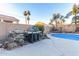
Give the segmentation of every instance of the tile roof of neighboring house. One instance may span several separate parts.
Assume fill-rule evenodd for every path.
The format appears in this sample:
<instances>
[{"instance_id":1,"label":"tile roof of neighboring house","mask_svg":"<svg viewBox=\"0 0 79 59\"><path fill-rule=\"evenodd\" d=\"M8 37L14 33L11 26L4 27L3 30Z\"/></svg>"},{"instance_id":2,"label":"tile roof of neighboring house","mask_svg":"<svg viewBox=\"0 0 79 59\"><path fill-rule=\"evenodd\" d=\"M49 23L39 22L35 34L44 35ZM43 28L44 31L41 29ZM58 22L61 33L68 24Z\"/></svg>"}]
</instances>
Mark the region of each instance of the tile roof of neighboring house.
<instances>
[{"instance_id":1,"label":"tile roof of neighboring house","mask_svg":"<svg viewBox=\"0 0 79 59\"><path fill-rule=\"evenodd\" d=\"M14 17L5 15L0 14L0 19L8 21L20 21Z\"/></svg>"}]
</instances>

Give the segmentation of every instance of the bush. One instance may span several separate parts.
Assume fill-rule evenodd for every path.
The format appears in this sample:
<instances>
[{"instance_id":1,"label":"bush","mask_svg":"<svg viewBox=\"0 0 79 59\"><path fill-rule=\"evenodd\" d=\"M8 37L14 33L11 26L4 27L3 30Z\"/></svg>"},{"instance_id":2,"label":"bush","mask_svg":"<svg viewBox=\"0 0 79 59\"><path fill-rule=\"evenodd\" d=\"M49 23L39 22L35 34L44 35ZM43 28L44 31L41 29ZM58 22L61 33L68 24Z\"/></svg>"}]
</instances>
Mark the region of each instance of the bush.
<instances>
[{"instance_id":1,"label":"bush","mask_svg":"<svg viewBox=\"0 0 79 59\"><path fill-rule=\"evenodd\" d=\"M34 25L41 31L42 31L42 35L44 31L44 23L42 22L38 22Z\"/></svg>"}]
</instances>

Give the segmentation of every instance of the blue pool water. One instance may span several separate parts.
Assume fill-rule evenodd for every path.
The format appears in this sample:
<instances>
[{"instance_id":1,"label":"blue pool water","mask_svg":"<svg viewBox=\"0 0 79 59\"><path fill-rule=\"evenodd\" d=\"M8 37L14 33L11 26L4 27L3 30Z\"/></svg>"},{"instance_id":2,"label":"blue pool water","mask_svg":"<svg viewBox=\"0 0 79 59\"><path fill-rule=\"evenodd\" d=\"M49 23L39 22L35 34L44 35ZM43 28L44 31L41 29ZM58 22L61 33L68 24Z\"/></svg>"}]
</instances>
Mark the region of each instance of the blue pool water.
<instances>
[{"instance_id":1,"label":"blue pool water","mask_svg":"<svg viewBox=\"0 0 79 59\"><path fill-rule=\"evenodd\" d=\"M56 33L57 34L52 34L52 36L60 38L68 39L75 40L79 40L79 35L73 34L68 34Z\"/></svg>"}]
</instances>

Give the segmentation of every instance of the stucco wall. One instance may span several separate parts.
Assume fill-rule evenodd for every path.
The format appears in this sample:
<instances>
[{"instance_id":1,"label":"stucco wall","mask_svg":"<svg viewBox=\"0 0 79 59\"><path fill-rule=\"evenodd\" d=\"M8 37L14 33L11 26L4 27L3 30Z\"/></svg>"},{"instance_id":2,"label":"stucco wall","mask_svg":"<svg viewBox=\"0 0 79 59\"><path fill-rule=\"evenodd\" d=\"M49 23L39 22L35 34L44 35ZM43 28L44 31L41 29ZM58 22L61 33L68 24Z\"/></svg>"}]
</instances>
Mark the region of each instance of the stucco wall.
<instances>
[{"instance_id":1,"label":"stucco wall","mask_svg":"<svg viewBox=\"0 0 79 59\"><path fill-rule=\"evenodd\" d=\"M0 22L0 40L5 39L7 36L10 30L11 32L11 30L18 29L26 30L32 25L20 24L16 24L6 23Z\"/></svg>"},{"instance_id":2,"label":"stucco wall","mask_svg":"<svg viewBox=\"0 0 79 59\"><path fill-rule=\"evenodd\" d=\"M62 32L75 32L76 28L75 25L70 25L72 24L68 25L64 25L62 28Z\"/></svg>"},{"instance_id":3,"label":"stucco wall","mask_svg":"<svg viewBox=\"0 0 79 59\"><path fill-rule=\"evenodd\" d=\"M58 32L75 32L76 28L77 27L73 24L69 24L67 25L59 25L56 27L51 26L53 25L49 26L48 25L48 29L45 30L47 31L48 30L49 33L53 28L57 28ZM76 26L79 27L79 25Z\"/></svg>"}]
</instances>

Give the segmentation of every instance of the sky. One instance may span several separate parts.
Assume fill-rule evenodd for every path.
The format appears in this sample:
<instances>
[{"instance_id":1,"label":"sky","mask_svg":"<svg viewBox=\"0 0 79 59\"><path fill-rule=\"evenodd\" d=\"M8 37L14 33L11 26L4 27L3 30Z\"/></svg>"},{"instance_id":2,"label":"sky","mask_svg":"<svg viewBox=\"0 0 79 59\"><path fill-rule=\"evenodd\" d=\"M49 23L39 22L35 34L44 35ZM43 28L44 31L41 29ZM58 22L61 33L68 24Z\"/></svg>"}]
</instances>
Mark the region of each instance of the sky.
<instances>
[{"instance_id":1,"label":"sky","mask_svg":"<svg viewBox=\"0 0 79 59\"><path fill-rule=\"evenodd\" d=\"M51 18L52 18L53 13L60 13L60 14L65 16L71 9L73 4L71 3L0 3L0 14L9 15L7 16L12 16L20 20L20 23L24 24L25 22L25 18L23 13L25 10L29 10L31 14L30 17L30 24L34 24L39 21L43 22L47 24L49 23ZM71 21L69 20L65 21L68 23Z\"/></svg>"}]
</instances>

